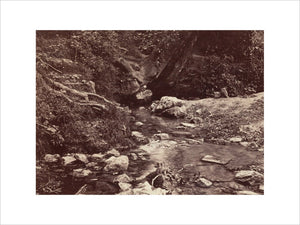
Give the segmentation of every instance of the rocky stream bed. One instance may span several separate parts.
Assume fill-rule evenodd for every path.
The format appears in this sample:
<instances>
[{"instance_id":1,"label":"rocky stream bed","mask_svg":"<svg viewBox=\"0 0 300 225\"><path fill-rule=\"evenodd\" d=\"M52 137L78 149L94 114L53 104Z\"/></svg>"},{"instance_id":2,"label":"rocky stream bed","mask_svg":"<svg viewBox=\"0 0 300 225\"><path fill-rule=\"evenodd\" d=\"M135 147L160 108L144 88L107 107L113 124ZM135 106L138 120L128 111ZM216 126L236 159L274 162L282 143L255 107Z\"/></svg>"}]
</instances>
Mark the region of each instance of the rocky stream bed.
<instances>
[{"instance_id":1,"label":"rocky stream bed","mask_svg":"<svg viewBox=\"0 0 300 225\"><path fill-rule=\"evenodd\" d=\"M70 153L66 155L50 154L45 155L43 160L37 161L37 175L41 175L50 170L54 180L49 179L47 185L40 187L40 192L44 187L50 190L42 190L51 194L137 194L156 194L160 195L169 194L238 194L256 195L264 193L264 155L261 140L249 141L250 132L238 133L243 135L220 138L209 137L203 126L206 122L203 116L188 118L185 114L191 115L191 108L200 114L198 109L203 109L204 102L200 100L194 101L183 101L169 96L147 107L142 107L131 110L132 137L138 145L132 149L112 149L104 153L89 154L75 153ZM258 100L264 98L261 94L253 97L252 101L256 104ZM237 101L243 104L243 99L225 100L228 104ZM248 126L255 131L255 126L251 123L239 127ZM197 107L198 102L202 103L201 107ZM221 104L223 100L218 99L219 103L214 103ZM167 113L172 118L165 117ZM60 182L55 181L55 176ZM215 113L211 109L209 113Z\"/></svg>"}]
</instances>

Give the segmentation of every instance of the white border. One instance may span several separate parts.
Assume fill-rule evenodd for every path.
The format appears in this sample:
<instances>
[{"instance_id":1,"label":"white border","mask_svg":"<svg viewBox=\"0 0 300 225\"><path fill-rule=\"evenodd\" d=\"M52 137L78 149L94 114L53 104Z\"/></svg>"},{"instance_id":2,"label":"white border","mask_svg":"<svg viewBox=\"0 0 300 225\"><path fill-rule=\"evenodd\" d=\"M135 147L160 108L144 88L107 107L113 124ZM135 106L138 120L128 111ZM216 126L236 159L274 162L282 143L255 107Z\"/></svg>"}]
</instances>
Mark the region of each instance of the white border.
<instances>
[{"instance_id":1,"label":"white border","mask_svg":"<svg viewBox=\"0 0 300 225\"><path fill-rule=\"evenodd\" d=\"M216 2L170 2L53 2L7 2L1 2L1 148L1 223L6 224L72 224L119 223L124 224L157 223L188 224L192 223L213 224L265 224L299 224L299 61L299 2L272 1L264 2ZM256 29L265 30L265 180L265 196L49 196L35 196L35 136L35 29L185 29L205 30L228 29Z\"/></svg>"}]
</instances>

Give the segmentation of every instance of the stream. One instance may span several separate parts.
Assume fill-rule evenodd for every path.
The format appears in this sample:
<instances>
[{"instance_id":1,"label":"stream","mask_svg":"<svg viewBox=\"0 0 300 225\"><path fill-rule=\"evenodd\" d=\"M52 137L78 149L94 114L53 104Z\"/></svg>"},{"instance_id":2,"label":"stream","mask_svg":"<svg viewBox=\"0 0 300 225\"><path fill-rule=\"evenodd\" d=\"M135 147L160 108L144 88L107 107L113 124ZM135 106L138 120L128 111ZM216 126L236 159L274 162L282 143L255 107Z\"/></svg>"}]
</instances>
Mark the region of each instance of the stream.
<instances>
[{"instance_id":1,"label":"stream","mask_svg":"<svg viewBox=\"0 0 300 225\"><path fill-rule=\"evenodd\" d=\"M241 170L255 170L259 172L263 172L263 152L245 150L247 149L239 144L219 145L202 142L200 129L196 127L186 127L183 129L179 126L183 121L179 119L171 119L157 116L151 113L143 107L133 111L136 121L144 123L135 129L151 140L148 144L140 146L132 152L138 155L145 156L149 160L136 160L130 163L128 172L134 177L149 173L158 165L162 165L173 175L181 178L181 182L173 182L172 187L174 194L238 194L244 191L255 194L262 194L263 191L258 184L253 185L245 184L235 181L235 173ZM152 137L156 134L168 134L169 138L160 140ZM205 161L201 159L206 156L211 156L219 161L215 162ZM206 186L198 182L200 178L204 178L211 182Z\"/></svg>"}]
</instances>

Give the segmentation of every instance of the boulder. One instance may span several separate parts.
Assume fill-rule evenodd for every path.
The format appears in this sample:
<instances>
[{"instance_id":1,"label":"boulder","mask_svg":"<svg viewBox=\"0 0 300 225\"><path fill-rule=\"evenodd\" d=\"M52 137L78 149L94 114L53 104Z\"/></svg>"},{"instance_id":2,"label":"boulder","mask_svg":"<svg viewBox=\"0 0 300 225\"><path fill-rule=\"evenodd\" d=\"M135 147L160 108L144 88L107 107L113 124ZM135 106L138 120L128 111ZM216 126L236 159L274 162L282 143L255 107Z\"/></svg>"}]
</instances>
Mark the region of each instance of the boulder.
<instances>
[{"instance_id":1,"label":"boulder","mask_svg":"<svg viewBox=\"0 0 300 225\"><path fill-rule=\"evenodd\" d=\"M76 153L75 155L74 153L74 158L84 163L88 163L89 161L87 155L80 153Z\"/></svg>"},{"instance_id":2,"label":"boulder","mask_svg":"<svg viewBox=\"0 0 300 225\"><path fill-rule=\"evenodd\" d=\"M199 179L195 180L196 185L201 187L206 188L210 187L212 184L212 182L205 178L197 178Z\"/></svg>"},{"instance_id":3,"label":"boulder","mask_svg":"<svg viewBox=\"0 0 300 225\"><path fill-rule=\"evenodd\" d=\"M113 182L116 183L129 183L133 181L132 177L131 179L127 174L121 174L114 178Z\"/></svg>"},{"instance_id":4,"label":"boulder","mask_svg":"<svg viewBox=\"0 0 300 225\"><path fill-rule=\"evenodd\" d=\"M239 181L237 182L245 183L249 185L254 185L262 183L264 178L264 175L256 171L248 170L240 170L242 171L238 171L235 175L235 180Z\"/></svg>"},{"instance_id":5,"label":"boulder","mask_svg":"<svg viewBox=\"0 0 300 225\"><path fill-rule=\"evenodd\" d=\"M179 107L183 105L183 101L175 97L165 96L163 96L155 107L154 110L156 112L161 112L172 107L179 106Z\"/></svg>"},{"instance_id":6,"label":"boulder","mask_svg":"<svg viewBox=\"0 0 300 225\"><path fill-rule=\"evenodd\" d=\"M86 177L90 175L91 173L92 175L92 171L88 169L84 169L80 168L78 169L74 169L72 175L74 176L72 177L81 178Z\"/></svg>"},{"instance_id":7,"label":"boulder","mask_svg":"<svg viewBox=\"0 0 300 225\"><path fill-rule=\"evenodd\" d=\"M136 99L139 101L145 102L149 102L150 101L153 94L151 90L147 89L142 91L141 91L136 94Z\"/></svg>"},{"instance_id":8,"label":"boulder","mask_svg":"<svg viewBox=\"0 0 300 225\"><path fill-rule=\"evenodd\" d=\"M165 140L170 138L169 135L170 134L164 133L157 133L159 134L154 134L153 137L155 140Z\"/></svg>"},{"instance_id":9,"label":"boulder","mask_svg":"<svg viewBox=\"0 0 300 225\"><path fill-rule=\"evenodd\" d=\"M58 154L53 154L55 155L50 154L46 154L44 157L45 162L50 163L55 163L59 161L60 157L60 155Z\"/></svg>"},{"instance_id":10,"label":"boulder","mask_svg":"<svg viewBox=\"0 0 300 225\"><path fill-rule=\"evenodd\" d=\"M185 106L178 107L180 106L177 106L170 108L163 111L162 114L167 117L180 118L182 118L186 116L187 114L187 110Z\"/></svg>"},{"instance_id":11,"label":"boulder","mask_svg":"<svg viewBox=\"0 0 300 225\"><path fill-rule=\"evenodd\" d=\"M128 168L129 164L129 160L127 156L123 155L118 157L113 156L106 160L107 165L104 168L105 171L126 171Z\"/></svg>"},{"instance_id":12,"label":"boulder","mask_svg":"<svg viewBox=\"0 0 300 225\"><path fill-rule=\"evenodd\" d=\"M132 131L131 135L136 142L140 144L147 144L149 141L143 134L137 131Z\"/></svg>"},{"instance_id":13,"label":"boulder","mask_svg":"<svg viewBox=\"0 0 300 225\"><path fill-rule=\"evenodd\" d=\"M75 161L76 161L76 158L73 156L66 156L62 157L64 164L63 162L64 166L66 166L70 164Z\"/></svg>"}]
</instances>

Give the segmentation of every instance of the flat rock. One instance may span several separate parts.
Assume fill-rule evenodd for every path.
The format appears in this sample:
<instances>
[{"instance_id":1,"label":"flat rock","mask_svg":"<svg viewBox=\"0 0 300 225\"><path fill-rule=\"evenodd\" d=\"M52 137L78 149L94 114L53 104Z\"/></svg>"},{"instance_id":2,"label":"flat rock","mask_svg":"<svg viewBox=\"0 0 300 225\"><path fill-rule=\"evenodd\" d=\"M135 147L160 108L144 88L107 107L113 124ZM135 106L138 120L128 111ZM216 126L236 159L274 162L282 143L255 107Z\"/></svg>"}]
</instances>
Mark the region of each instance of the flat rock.
<instances>
[{"instance_id":1,"label":"flat rock","mask_svg":"<svg viewBox=\"0 0 300 225\"><path fill-rule=\"evenodd\" d=\"M249 191L246 190L242 191L237 191L236 193L239 195L259 195L259 194L252 191Z\"/></svg>"},{"instance_id":2,"label":"flat rock","mask_svg":"<svg viewBox=\"0 0 300 225\"><path fill-rule=\"evenodd\" d=\"M209 162L214 163L225 165L226 164L230 161L230 159L224 160L225 159L220 159L211 155L205 155L201 160L205 162Z\"/></svg>"},{"instance_id":3,"label":"flat rock","mask_svg":"<svg viewBox=\"0 0 300 225\"><path fill-rule=\"evenodd\" d=\"M194 128L197 126L195 124L182 122L181 124L180 122L180 125L188 128Z\"/></svg>"},{"instance_id":4,"label":"flat rock","mask_svg":"<svg viewBox=\"0 0 300 225\"><path fill-rule=\"evenodd\" d=\"M235 179L240 182L243 183L249 184L250 185L254 185L262 183L264 178L264 175L258 172L250 170L240 170L242 171L238 171L235 175Z\"/></svg>"},{"instance_id":5,"label":"flat rock","mask_svg":"<svg viewBox=\"0 0 300 225\"><path fill-rule=\"evenodd\" d=\"M127 156L123 155L118 157L113 156L106 160L107 165L104 168L105 171L126 171L128 168L129 164L129 160Z\"/></svg>"},{"instance_id":6,"label":"flat rock","mask_svg":"<svg viewBox=\"0 0 300 225\"><path fill-rule=\"evenodd\" d=\"M60 157L60 155L58 154L53 154L55 155L50 154L46 154L44 157L45 162L50 163L55 163L59 161Z\"/></svg>"},{"instance_id":7,"label":"flat rock","mask_svg":"<svg viewBox=\"0 0 300 225\"><path fill-rule=\"evenodd\" d=\"M248 147L249 143L247 142L240 142L240 146L241 145L245 147Z\"/></svg>"},{"instance_id":8,"label":"flat rock","mask_svg":"<svg viewBox=\"0 0 300 225\"><path fill-rule=\"evenodd\" d=\"M91 157L90 157L92 161L103 161L104 159L104 154L98 153L94 153L96 154L91 155Z\"/></svg>"},{"instance_id":9,"label":"flat rock","mask_svg":"<svg viewBox=\"0 0 300 225\"><path fill-rule=\"evenodd\" d=\"M242 138L240 137L233 137L229 139L229 141L234 143L238 143L242 141Z\"/></svg>"},{"instance_id":10,"label":"flat rock","mask_svg":"<svg viewBox=\"0 0 300 225\"><path fill-rule=\"evenodd\" d=\"M80 168L78 169L74 169L72 174L74 177L81 178L86 177L91 174L92 174L92 171L88 169L84 169Z\"/></svg>"}]
</instances>

